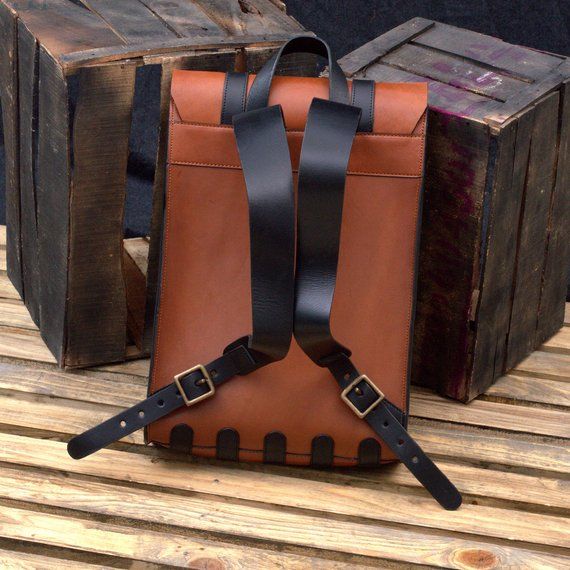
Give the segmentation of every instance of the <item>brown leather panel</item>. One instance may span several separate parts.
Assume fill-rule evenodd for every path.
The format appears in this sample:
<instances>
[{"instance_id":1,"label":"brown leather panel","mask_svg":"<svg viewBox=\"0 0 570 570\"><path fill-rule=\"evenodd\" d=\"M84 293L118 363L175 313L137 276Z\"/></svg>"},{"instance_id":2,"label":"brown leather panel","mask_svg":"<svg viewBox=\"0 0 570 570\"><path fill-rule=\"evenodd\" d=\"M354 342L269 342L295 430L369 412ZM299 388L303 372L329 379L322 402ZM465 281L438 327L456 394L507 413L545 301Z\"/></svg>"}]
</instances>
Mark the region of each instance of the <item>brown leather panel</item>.
<instances>
[{"instance_id":1,"label":"brown leather panel","mask_svg":"<svg viewBox=\"0 0 570 570\"><path fill-rule=\"evenodd\" d=\"M424 140L422 136L373 135L361 133L356 136L349 164L349 173L383 176L422 176L422 159ZM241 168L232 127L197 124L175 123L171 126L170 137L170 163L175 164L189 164L233 168ZM303 135L302 131L287 132L293 168L297 171Z\"/></svg>"},{"instance_id":2,"label":"brown leather panel","mask_svg":"<svg viewBox=\"0 0 570 570\"><path fill-rule=\"evenodd\" d=\"M171 166L169 170L169 182L162 290L151 391L170 383L173 375L199 362L204 363L217 357L228 343L251 331L248 211L244 181L240 170L187 166ZM403 409L406 405L407 335L411 313L415 229L420 179L348 176L337 289L333 306L333 330L338 339L352 348L356 365L379 384L391 401ZM194 429L194 453L215 456L216 434L220 429L231 427L240 433L240 446L261 461L264 434L279 430L287 436L287 462L309 465L312 437L326 432L335 440L335 464L353 465L357 463L359 441L376 436L366 423L357 418L340 399L338 386L327 370L316 367L294 342L286 359L243 377L233 379L218 390L215 397L191 409L180 409L149 428L149 440L168 444L171 428L184 421ZM386 447L385 459L393 458ZM300 399L310 391L314 395Z\"/></svg>"},{"instance_id":3,"label":"brown leather panel","mask_svg":"<svg viewBox=\"0 0 570 570\"><path fill-rule=\"evenodd\" d=\"M220 125L222 102L225 74L219 72L174 70L173 75L171 92L178 116L184 122ZM411 135L423 114L427 104L427 83L398 83L396 84L377 84L375 92L375 106L374 133ZM314 97L328 99L328 78L322 78L278 76L273 79L269 100L270 105L278 104L282 106L287 129L298 130L304 129L309 106ZM251 75L249 79L249 87L255 76Z\"/></svg>"},{"instance_id":4,"label":"brown leather panel","mask_svg":"<svg viewBox=\"0 0 570 570\"><path fill-rule=\"evenodd\" d=\"M199 124L172 124L163 261L162 290L150 391L171 383L173 374L218 357L226 345L251 331L249 235L246 191L231 127L219 127L224 74L212 72L174 72L173 94L177 109L172 107L171 119ZM351 348L356 366L373 379L395 405L406 410L408 352L414 280L413 273L427 95L424 85L407 84L400 88L376 88L375 131L420 135L415 138L359 134L353 148L346 190L337 286L332 311L332 329L337 339ZM265 434L281 431L287 439L287 464L310 465L313 437L327 433L334 441L334 465L357 465L360 442L376 434L341 401L337 384L328 371L313 364L293 341L290 353L285 359L245 376L232 379L217 391L215 397L189 409L180 409L148 427L148 440L168 445L172 427L185 422L193 431L193 453L215 458L217 434L227 427L239 433L239 460L262 461ZM275 80L269 103L282 103L288 128L303 129L311 98L327 96L328 85L325 79L303 79L284 77ZM288 132L293 161L297 165L302 132ZM388 446L382 445L382 462L395 459ZM389 176L355 174L360 169L369 173L393 174ZM400 97L404 103L391 100Z\"/></svg>"}]
</instances>

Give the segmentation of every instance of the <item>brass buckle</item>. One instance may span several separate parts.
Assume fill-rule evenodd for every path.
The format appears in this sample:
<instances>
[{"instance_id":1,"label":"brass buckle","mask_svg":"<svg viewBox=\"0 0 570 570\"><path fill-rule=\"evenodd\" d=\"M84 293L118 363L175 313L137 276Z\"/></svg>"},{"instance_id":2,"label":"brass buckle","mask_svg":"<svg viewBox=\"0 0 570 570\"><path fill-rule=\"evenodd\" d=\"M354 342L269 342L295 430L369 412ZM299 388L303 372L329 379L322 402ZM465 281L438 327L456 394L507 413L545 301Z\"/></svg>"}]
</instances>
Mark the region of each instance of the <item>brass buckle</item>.
<instances>
[{"instance_id":1,"label":"brass buckle","mask_svg":"<svg viewBox=\"0 0 570 570\"><path fill-rule=\"evenodd\" d=\"M357 416L362 419L366 417L375 407L379 405L385 397L384 393L369 379L366 375L362 374L353 381L342 391L341 396L342 400L346 403ZM363 381L379 396L367 409L362 412L358 409L348 397L348 394L362 381Z\"/></svg>"},{"instance_id":2,"label":"brass buckle","mask_svg":"<svg viewBox=\"0 0 570 570\"><path fill-rule=\"evenodd\" d=\"M181 395L186 406L189 407L214 395L215 391L215 386L208 372L204 366L199 364L191 368L174 376L174 381ZM202 373L203 380L208 384L209 391L194 398L189 398L186 394L182 386L180 379L198 370Z\"/></svg>"}]
</instances>

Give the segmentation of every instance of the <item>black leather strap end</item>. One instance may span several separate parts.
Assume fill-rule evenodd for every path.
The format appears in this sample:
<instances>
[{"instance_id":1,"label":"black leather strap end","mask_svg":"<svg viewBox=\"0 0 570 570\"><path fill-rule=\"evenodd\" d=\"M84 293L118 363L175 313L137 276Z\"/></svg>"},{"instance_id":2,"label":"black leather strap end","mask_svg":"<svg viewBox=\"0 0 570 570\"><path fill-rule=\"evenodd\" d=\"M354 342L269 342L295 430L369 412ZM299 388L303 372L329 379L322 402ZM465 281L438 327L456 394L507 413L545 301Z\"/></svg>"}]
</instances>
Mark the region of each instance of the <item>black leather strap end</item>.
<instances>
[{"instance_id":1,"label":"black leather strap end","mask_svg":"<svg viewBox=\"0 0 570 570\"><path fill-rule=\"evenodd\" d=\"M248 79L248 74L240 72L227 72L225 79L223 94L221 118L221 124L231 125L234 116L244 111L246 104L247 87Z\"/></svg>"},{"instance_id":2,"label":"black leather strap end","mask_svg":"<svg viewBox=\"0 0 570 570\"><path fill-rule=\"evenodd\" d=\"M358 129L359 132L373 132L374 116L375 88L375 82L371 80L357 79L352 80L351 105L355 106L361 109L361 114Z\"/></svg>"}]
</instances>

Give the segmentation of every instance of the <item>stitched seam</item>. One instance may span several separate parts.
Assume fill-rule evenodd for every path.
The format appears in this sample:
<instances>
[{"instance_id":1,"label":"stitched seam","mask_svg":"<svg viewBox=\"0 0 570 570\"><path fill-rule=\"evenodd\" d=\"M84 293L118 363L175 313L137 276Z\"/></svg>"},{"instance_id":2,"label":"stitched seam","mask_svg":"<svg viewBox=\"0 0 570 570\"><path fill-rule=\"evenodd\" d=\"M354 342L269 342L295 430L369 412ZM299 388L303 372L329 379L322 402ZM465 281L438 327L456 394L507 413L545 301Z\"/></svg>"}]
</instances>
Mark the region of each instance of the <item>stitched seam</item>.
<instances>
[{"instance_id":1,"label":"stitched seam","mask_svg":"<svg viewBox=\"0 0 570 570\"><path fill-rule=\"evenodd\" d=\"M241 109L243 113L245 111L246 103L246 98L248 79L248 74L246 73L245 72L244 77L242 83L242 96Z\"/></svg>"},{"instance_id":2,"label":"stitched seam","mask_svg":"<svg viewBox=\"0 0 570 570\"><path fill-rule=\"evenodd\" d=\"M193 122L185 121L179 121L174 119L170 121L170 125L179 125L203 127L214 129L232 129L233 125L220 124L220 125L208 123ZM367 132L361 132L356 132L356 136L369 137L399 138L408 138L415 139L424 138L420 135L413 135L385 133ZM286 129L286 133L304 133L304 130L300 129Z\"/></svg>"},{"instance_id":3,"label":"stitched seam","mask_svg":"<svg viewBox=\"0 0 570 570\"><path fill-rule=\"evenodd\" d=\"M369 108L368 127L368 131L371 132L373 131L374 114L375 110L374 108L375 90L375 82L371 82L370 95Z\"/></svg>"},{"instance_id":4,"label":"stitched seam","mask_svg":"<svg viewBox=\"0 0 570 570\"><path fill-rule=\"evenodd\" d=\"M407 381L410 370L410 362L409 353L412 348L410 345L410 329L413 316L412 311L414 304L414 287L412 287L408 297L408 316L405 337L406 341L403 346L405 347L403 358L406 364L404 368L404 372L402 380L402 401L401 408L406 414L407 392ZM414 220L415 220L414 229L415 238L411 245L412 251L411 251L414 262L409 274L410 279L413 285L414 278L418 277L413 275L416 268L415 256L416 242L419 238L418 233L419 198L419 194L424 177L419 177L416 189L415 211ZM422 137L422 142L418 158L418 165L422 166L424 157L425 143L425 137ZM425 117L422 127L422 134L425 130L425 126L427 117Z\"/></svg>"},{"instance_id":5,"label":"stitched seam","mask_svg":"<svg viewBox=\"0 0 570 570\"><path fill-rule=\"evenodd\" d=\"M171 161L168 165L175 166L185 166L208 167L224 169L241 170L241 166L230 164L212 163L177 161ZM356 171L348 170L346 174L351 175L374 176L383 177L391 177L414 178L421 178L422 174L396 173L373 172L369 171ZM293 169L293 172L298 172L298 169Z\"/></svg>"},{"instance_id":6,"label":"stitched seam","mask_svg":"<svg viewBox=\"0 0 570 570\"><path fill-rule=\"evenodd\" d=\"M227 111L227 93L228 85L229 73L226 73L225 77L223 93L223 102L220 122L225 124L225 120Z\"/></svg>"}]
</instances>

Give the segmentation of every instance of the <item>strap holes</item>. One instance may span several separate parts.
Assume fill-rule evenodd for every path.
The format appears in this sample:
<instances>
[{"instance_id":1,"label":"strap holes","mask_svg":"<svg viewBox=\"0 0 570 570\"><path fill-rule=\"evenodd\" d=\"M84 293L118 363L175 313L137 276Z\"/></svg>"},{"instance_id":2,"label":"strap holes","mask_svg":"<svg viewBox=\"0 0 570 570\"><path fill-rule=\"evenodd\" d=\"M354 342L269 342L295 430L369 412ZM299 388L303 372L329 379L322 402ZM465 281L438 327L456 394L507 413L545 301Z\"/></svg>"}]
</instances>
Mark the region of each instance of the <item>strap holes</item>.
<instances>
[{"instance_id":1,"label":"strap holes","mask_svg":"<svg viewBox=\"0 0 570 570\"><path fill-rule=\"evenodd\" d=\"M120 422L120 427L124 429L124 427L125 429L127 424L126 421L123 420L121 421Z\"/></svg>"},{"instance_id":2,"label":"strap holes","mask_svg":"<svg viewBox=\"0 0 570 570\"><path fill-rule=\"evenodd\" d=\"M384 421L383 423L383 427L386 427L384 428L388 427L389 423L388 421Z\"/></svg>"},{"instance_id":3,"label":"strap holes","mask_svg":"<svg viewBox=\"0 0 570 570\"><path fill-rule=\"evenodd\" d=\"M158 408L159 407L163 407L165 403L163 399L161 399L157 401Z\"/></svg>"},{"instance_id":4,"label":"strap holes","mask_svg":"<svg viewBox=\"0 0 570 570\"><path fill-rule=\"evenodd\" d=\"M416 464L420 461L419 460L417 456L413 456L411 460L412 462L412 463Z\"/></svg>"},{"instance_id":5,"label":"strap holes","mask_svg":"<svg viewBox=\"0 0 570 570\"><path fill-rule=\"evenodd\" d=\"M344 380L349 381L351 378L351 373L348 373L344 374Z\"/></svg>"},{"instance_id":6,"label":"strap holes","mask_svg":"<svg viewBox=\"0 0 570 570\"><path fill-rule=\"evenodd\" d=\"M403 439L399 439L398 441L398 445L401 446L404 444L404 440Z\"/></svg>"},{"instance_id":7,"label":"strap holes","mask_svg":"<svg viewBox=\"0 0 570 570\"><path fill-rule=\"evenodd\" d=\"M218 374L217 370L214 369L210 371L210 375L212 378L216 378L218 375Z\"/></svg>"},{"instance_id":8,"label":"strap holes","mask_svg":"<svg viewBox=\"0 0 570 570\"><path fill-rule=\"evenodd\" d=\"M145 417L145 412L142 410L141 409L138 413L138 417L142 419L143 418Z\"/></svg>"}]
</instances>

